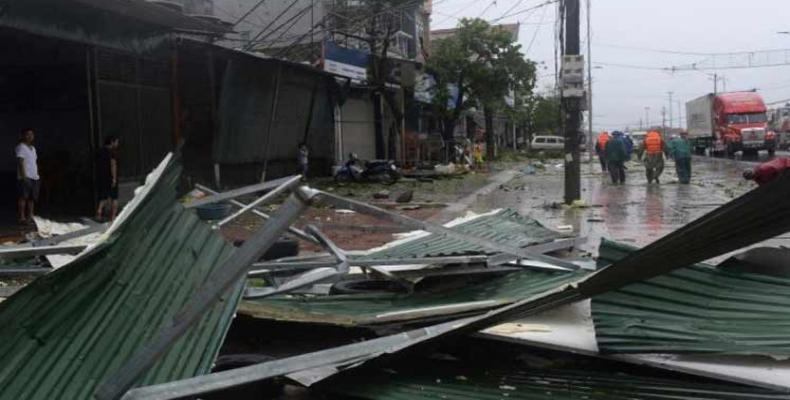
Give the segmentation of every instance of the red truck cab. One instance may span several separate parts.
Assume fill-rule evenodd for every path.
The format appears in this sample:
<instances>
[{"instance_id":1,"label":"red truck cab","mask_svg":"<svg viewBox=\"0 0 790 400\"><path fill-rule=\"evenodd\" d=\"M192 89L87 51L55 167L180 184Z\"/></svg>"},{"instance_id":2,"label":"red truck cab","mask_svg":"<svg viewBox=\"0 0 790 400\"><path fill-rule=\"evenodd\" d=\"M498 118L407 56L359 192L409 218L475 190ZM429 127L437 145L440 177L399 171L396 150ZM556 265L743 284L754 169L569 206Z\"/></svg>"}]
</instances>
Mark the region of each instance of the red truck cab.
<instances>
[{"instance_id":1,"label":"red truck cab","mask_svg":"<svg viewBox=\"0 0 790 400\"><path fill-rule=\"evenodd\" d=\"M772 155L776 147L776 135L768 128L767 108L761 96L755 92L733 92L731 93L723 93L715 95L713 109L714 115L716 140L715 147L731 155L738 151L749 152L756 152L760 150L768 150Z\"/></svg>"}]
</instances>

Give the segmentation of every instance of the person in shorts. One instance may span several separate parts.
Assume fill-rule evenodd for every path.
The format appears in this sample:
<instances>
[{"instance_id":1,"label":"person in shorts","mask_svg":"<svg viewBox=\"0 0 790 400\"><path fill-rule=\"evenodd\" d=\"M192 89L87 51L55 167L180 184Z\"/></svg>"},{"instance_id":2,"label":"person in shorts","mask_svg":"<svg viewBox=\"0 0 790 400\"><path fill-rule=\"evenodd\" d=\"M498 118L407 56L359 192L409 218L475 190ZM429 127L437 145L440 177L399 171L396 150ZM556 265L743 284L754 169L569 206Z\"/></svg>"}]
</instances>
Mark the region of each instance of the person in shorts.
<instances>
[{"instance_id":1,"label":"person in shorts","mask_svg":"<svg viewBox=\"0 0 790 400\"><path fill-rule=\"evenodd\" d=\"M38 199L40 187L40 179L38 169L36 149L34 145L35 135L34 130L30 128L26 128L21 131L20 140L15 149L15 153L17 160L18 223L23 224L32 224L35 210L35 203Z\"/></svg>"},{"instance_id":2,"label":"person in shorts","mask_svg":"<svg viewBox=\"0 0 790 400\"><path fill-rule=\"evenodd\" d=\"M109 210L109 221L113 221L117 215L118 209L118 172L117 153L119 145L119 139L114 136L108 136L105 140L104 146L99 151L96 164L97 170L96 176L97 192L99 201L96 212L96 220L101 222L105 210Z\"/></svg>"}]
</instances>

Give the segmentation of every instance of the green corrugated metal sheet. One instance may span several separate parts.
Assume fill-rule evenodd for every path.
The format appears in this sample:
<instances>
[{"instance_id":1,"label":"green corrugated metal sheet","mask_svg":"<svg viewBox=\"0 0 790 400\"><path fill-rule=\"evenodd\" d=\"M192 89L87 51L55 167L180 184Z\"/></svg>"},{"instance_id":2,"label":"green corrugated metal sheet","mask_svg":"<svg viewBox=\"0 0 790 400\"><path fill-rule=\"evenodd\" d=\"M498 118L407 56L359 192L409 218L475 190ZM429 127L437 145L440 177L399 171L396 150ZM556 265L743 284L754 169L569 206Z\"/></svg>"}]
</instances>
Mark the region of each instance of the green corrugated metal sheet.
<instances>
[{"instance_id":1,"label":"green corrugated metal sheet","mask_svg":"<svg viewBox=\"0 0 790 400\"><path fill-rule=\"evenodd\" d=\"M515 211L510 209L505 209L490 215L485 215L457 225L451 228L460 232L515 247L521 247L548 242L561 237L560 234L546 228L534 219L523 217ZM476 254L489 253L486 249L476 243L448 237L441 235L432 234L417 239L408 241L374 252L366 257L377 259L386 258L410 258Z\"/></svg>"},{"instance_id":2,"label":"green corrugated metal sheet","mask_svg":"<svg viewBox=\"0 0 790 400\"><path fill-rule=\"evenodd\" d=\"M480 368L476 363L462 366L454 365L450 366L429 360L421 360L409 368L374 370L369 369L361 373L356 372L322 385L318 388L351 399L400 400L439 399L449 400L512 399L536 400L589 399L626 400L693 399L698 400L789 399L790 395L777 393L767 390L724 383L701 383L689 380L647 377L601 370L561 368L525 370Z\"/></svg>"},{"instance_id":3,"label":"green corrugated metal sheet","mask_svg":"<svg viewBox=\"0 0 790 400\"><path fill-rule=\"evenodd\" d=\"M0 305L0 399L87 399L99 383L119 367L148 340L171 321L176 312L191 298L212 270L231 254L233 248L192 213L176 203L176 187L181 167L170 165L148 195L104 245L64 267L35 281ZM240 297L242 287L241 283L210 311L201 322L180 339L137 384L151 384L189 377L209 371L230 324Z\"/></svg>"},{"instance_id":4,"label":"green corrugated metal sheet","mask_svg":"<svg viewBox=\"0 0 790 400\"><path fill-rule=\"evenodd\" d=\"M739 355L756 354L779 356L790 356L790 279L722 269L703 264L698 264L594 298L592 302L592 310L599 347L602 351L622 353L713 353ZM603 241L600 251L600 259L611 262L623 257L636 248Z\"/></svg>"},{"instance_id":5,"label":"green corrugated metal sheet","mask_svg":"<svg viewBox=\"0 0 790 400\"><path fill-rule=\"evenodd\" d=\"M584 271L572 273L525 270L458 289L447 290L441 293L420 293L373 297L369 295L344 295L316 297L288 296L242 302L238 312L261 318L267 318L288 321L324 323L348 326L378 324L471 312L478 313L491 308L511 303L562 285L580 277ZM433 310L426 309L440 307Z\"/></svg>"}]
</instances>

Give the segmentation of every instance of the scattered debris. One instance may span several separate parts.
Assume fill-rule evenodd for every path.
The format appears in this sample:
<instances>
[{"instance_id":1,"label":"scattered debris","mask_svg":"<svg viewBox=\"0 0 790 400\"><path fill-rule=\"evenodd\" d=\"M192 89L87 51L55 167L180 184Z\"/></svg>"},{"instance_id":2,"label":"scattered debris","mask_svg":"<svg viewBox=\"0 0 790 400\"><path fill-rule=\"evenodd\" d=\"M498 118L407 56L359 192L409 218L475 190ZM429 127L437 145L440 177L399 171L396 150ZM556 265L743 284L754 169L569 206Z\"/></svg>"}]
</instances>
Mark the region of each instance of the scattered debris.
<instances>
[{"instance_id":1,"label":"scattered debris","mask_svg":"<svg viewBox=\"0 0 790 400\"><path fill-rule=\"evenodd\" d=\"M374 193L373 196L374 199L389 199L390 195L390 192L387 190L381 190L381 191Z\"/></svg>"},{"instance_id":2,"label":"scattered debris","mask_svg":"<svg viewBox=\"0 0 790 400\"><path fill-rule=\"evenodd\" d=\"M411 202L414 196L414 191L412 190L408 190L404 192L397 196L396 201L398 203L407 203Z\"/></svg>"}]
</instances>

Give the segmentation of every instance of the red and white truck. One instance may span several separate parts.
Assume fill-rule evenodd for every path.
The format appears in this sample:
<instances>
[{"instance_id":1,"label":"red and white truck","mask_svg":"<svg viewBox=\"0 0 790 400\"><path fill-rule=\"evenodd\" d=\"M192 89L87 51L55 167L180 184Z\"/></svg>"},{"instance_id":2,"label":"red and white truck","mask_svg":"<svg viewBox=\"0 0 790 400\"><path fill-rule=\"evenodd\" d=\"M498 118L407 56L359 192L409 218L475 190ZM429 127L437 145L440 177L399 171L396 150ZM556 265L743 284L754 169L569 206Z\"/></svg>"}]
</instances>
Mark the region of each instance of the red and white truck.
<instances>
[{"instance_id":1,"label":"red and white truck","mask_svg":"<svg viewBox=\"0 0 790 400\"><path fill-rule=\"evenodd\" d=\"M747 153L756 153L761 150L767 150L772 156L776 148L776 134L768 127L767 109L762 97L756 91L747 92L731 92L706 95L686 103L687 121L687 128L690 140L697 154L704 154L707 148L711 154L724 154L731 156L740 151Z\"/></svg>"}]
</instances>

